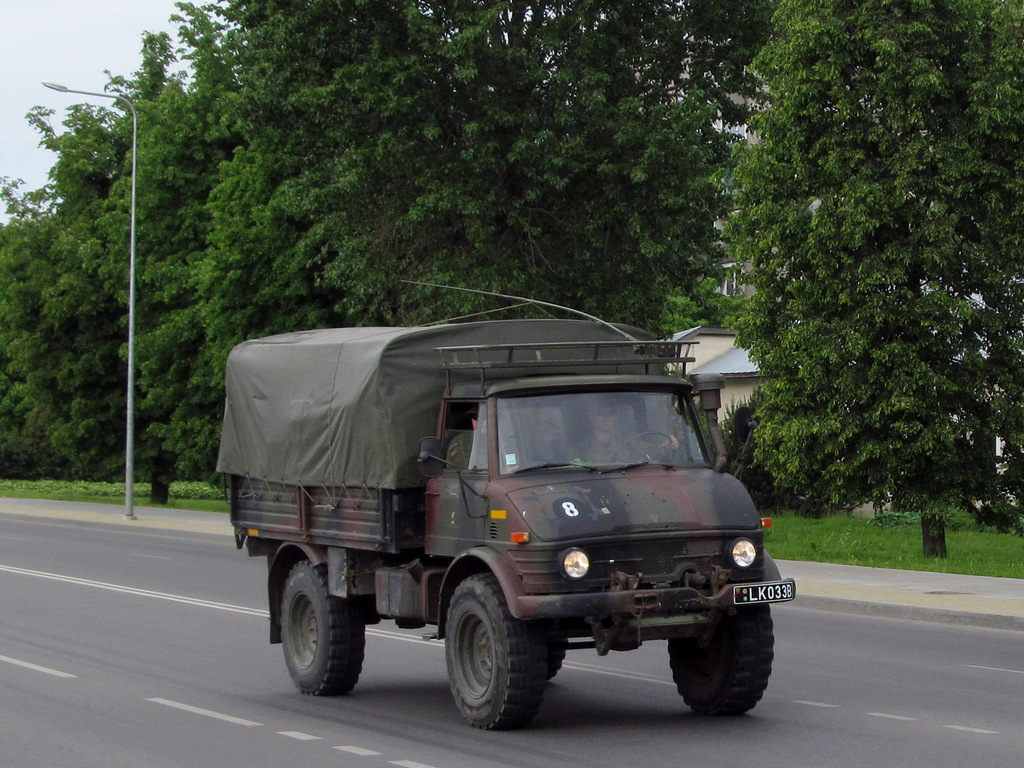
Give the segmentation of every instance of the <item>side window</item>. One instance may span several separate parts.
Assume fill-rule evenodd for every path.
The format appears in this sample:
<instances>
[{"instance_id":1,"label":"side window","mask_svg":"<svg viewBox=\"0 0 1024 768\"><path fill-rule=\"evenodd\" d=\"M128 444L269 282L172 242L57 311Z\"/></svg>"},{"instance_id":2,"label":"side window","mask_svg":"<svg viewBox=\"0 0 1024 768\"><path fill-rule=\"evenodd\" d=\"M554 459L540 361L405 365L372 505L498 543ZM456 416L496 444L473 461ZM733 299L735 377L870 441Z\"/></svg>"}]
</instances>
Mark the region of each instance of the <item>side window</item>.
<instances>
[{"instance_id":1,"label":"side window","mask_svg":"<svg viewBox=\"0 0 1024 768\"><path fill-rule=\"evenodd\" d=\"M443 441L445 448L445 458L450 468L459 469L484 469L487 465L486 432L486 410L479 402L452 402L449 406L445 419Z\"/></svg>"},{"instance_id":2,"label":"side window","mask_svg":"<svg viewBox=\"0 0 1024 768\"><path fill-rule=\"evenodd\" d=\"M700 464L706 462L697 430L693 428L687 417L688 411L684 399L677 395L674 399L674 418L676 422L675 428L680 439L683 461L692 464Z\"/></svg>"},{"instance_id":3,"label":"side window","mask_svg":"<svg viewBox=\"0 0 1024 768\"><path fill-rule=\"evenodd\" d=\"M487 453L487 412L485 407L479 410L477 421L472 434L472 444L469 463L469 468L484 470L488 467Z\"/></svg>"}]
</instances>

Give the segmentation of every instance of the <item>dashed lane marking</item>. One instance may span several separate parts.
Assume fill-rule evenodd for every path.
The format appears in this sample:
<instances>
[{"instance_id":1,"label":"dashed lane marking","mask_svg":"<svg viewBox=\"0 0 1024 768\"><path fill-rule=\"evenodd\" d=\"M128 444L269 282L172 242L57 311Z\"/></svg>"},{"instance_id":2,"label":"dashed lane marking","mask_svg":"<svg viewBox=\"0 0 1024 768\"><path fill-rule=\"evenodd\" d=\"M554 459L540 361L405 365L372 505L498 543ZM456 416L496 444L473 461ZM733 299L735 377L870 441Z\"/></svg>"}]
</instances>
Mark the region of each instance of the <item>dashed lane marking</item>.
<instances>
[{"instance_id":1,"label":"dashed lane marking","mask_svg":"<svg viewBox=\"0 0 1024 768\"><path fill-rule=\"evenodd\" d=\"M342 746L335 746L334 749L352 754L354 755L366 757L373 756L378 756L382 754L380 752L356 746L348 745Z\"/></svg>"},{"instance_id":2,"label":"dashed lane marking","mask_svg":"<svg viewBox=\"0 0 1024 768\"><path fill-rule=\"evenodd\" d=\"M25 661L5 656L0 656L0 661L20 667L60 678L76 678L76 675Z\"/></svg>"},{"instance_id":3,"label":"dashed lane marking","mask_svg":"<svg viewBox=\"0 0 1024 768\"><path fill-rule=\"evenodd\" d=\"M979 665L968 664L963 666L967 668L1011 674L1020 674L1024 675L1024 670L1018 669L1010 669Z\"/></svg>"},{"instance_id":4,"label":"dashed lane marking","mask_svg":"<svg viewBox=\"0 0 1024 768\"><path fill-rule=\"evenodd\" d=\"M241 726L250 727L261 726L262 724L257 722L182 703L161 698L148 698L147 701L194 714L203 716Z\"/></svg>"},{"instance_id":5,"label":"dashed lane marking","mask_svg":"<svg viewBox=\"0 0 1024 768\"><path fill-rule=\"evenodd\" d=\"M311 741L320 740L321 737L298 731L279 731L277 734L301 741Z\"/></svg>"},{"instance_id":6,"label":"dashed lane marking","mask_svg":"<svg viewBox=\"0 0 1024 768\"><path fill-rule=\"evenodd\" d=\"M988 735L998 734L999 731L984 729L980 728L956 725L945 725L943 727L948 729L979 734Z\"/></svg>"}]
</instances>

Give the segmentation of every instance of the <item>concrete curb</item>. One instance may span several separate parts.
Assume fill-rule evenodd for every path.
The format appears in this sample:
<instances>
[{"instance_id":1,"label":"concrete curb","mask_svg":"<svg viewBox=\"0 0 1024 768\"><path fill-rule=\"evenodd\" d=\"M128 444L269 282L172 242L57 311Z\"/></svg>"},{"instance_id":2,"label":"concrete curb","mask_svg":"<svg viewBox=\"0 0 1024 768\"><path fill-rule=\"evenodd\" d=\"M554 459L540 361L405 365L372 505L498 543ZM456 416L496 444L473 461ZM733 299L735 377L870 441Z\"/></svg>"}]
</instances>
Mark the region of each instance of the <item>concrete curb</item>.
<instances>
[{"instance_id":1,"label":"concrete curb","mask_svg":"<svg viewBox=\"0 0 1024 768\"><path fill-rule=\"evenodd\" d=\"M799 595L800 581L797 582L798 595L793 602L796 607L849 614L929 622L969 627L1019 631L1024 632L1024 617L1012 615L996 614L988 614L956 609L927 607L918 605L885 603L817 595Z\"/></svg>"}]
</instances>

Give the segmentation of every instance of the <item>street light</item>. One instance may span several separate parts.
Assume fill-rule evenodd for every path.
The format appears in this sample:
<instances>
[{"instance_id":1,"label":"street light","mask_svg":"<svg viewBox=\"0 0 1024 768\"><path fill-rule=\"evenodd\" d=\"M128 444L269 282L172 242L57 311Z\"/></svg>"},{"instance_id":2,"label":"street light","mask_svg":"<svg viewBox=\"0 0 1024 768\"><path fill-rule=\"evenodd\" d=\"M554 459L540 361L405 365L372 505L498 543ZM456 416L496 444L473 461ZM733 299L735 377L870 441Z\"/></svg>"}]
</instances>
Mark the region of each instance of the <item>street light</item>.
<instances>
[{"instance_id":1,"label":"street light","mask_svg":"<svg viewBox=\"0 0 1024 768\"><path fill-rule=\"evenodd\" d=\"M137 118L137 113L132 101L122 95L74 90L60 84L49 82L42 82L46 87L62 93L71 93L112 99L124 103L131 112L133 129L132 136L132 161L130 215L129 292L128 323L126 446L125 457L125 518L131 520L137 519L134 513L133 499L134 493L134 380L135 293L136 199Z\"/></svg>"}]
</instances>

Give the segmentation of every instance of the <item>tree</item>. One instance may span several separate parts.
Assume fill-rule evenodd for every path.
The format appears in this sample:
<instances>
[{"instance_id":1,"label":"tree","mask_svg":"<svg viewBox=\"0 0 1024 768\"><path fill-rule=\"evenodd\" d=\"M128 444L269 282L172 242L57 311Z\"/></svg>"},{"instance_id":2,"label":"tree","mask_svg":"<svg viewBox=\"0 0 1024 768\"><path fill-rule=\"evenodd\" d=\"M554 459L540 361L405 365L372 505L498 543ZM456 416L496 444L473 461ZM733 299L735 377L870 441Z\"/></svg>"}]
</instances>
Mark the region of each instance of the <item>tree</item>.
<instances>
[{"instance_id":1,"label":"tree","mask_svg":"<svg viewBox=\"0 0 1024 768\"><path fill-rule=\"evenodd\" d=\"M700 326L735 328L739 321L746 299L741 295L728 295L720 291L722 280L712 276L704 279L697 285L695 291L688 295L668 297L665 318L662 325L663 335L671 335L682 330Z\"/></svg>"},{"instance_id":2,"label":"tree","mask_svg":"<svg viewBox=\"0 0 1024 768\"><path fill-rule=\"evenodd\" d=\"M720 256L714 222L728 207L717 178L727 160L731 138L716 121L739 119L736 103L725 94L741 91L753 46L763 31L764 2L480 2L476 0L393 0L389 2L232 0L227 11L246 36L240 71L250 144L216 201L225 230L215 236L224 258L242 241L259 264L283 262L328 318L350 324L432 320L474 308L477 299L408 288L402 278L461 285L535 297L645 326L659 323L668 295L691 292ZM229 237L232 228L255 234Z\"/></svg>"},{"instance_id":3,"label":"tree","mask_svg":"<svg viewBox=\"0 0 1024 768\"><path fill-rule=\"evenodd\" d=\"M763 463L786 483L837 503L868 502L921 512L925 554L945 555L943 515L950 508L970 509L986 520L1008 524L1012 500L1021 497L1021 449L1024 444L1024 337L1024 189L1019 141L1024 125L1024 67L1015 10L995 0L867 0L783 0L775 17L776 35L755 61L772 103L751 121L760 141L744 151L738 172L739 210L731 229L737 259L753 261L755 294L743 321L741 338L766 375L757 446ZM997 434L1007 441L1001 465L993 454Z\"/></svg>"},{"instance_id":4,"label":"tree","mask_svg":"<svg viewBox=\"0 0 1024 768\"><path fill-rule=\"evenodd\" d=\"M143 65L133 82L123 84L146 101L146 129L140 137L139 205L140 237L138 363L139 369L140 459L150 471L156 500L165 499L170 482L178 477L197 478L213 472L216 448L216 433L222 408L222 360L211 361L206 350L208 342L202 302L198 300L206 274L204 266L212 218L208 210L209 194L220 181L220 169L244 142L233 112L236 92L235 65L237 31L220 22L211 7L179 2L178 35L184 46L179 52L190 67L187 77L165 75L175 61L166 36L146 38L154 54L143 56Z\"/></svg>"},{"instance_id":5,"label":"tree","mask_svg":"<svg viewBox=\"0 0 1024 768\"><path fill-rule=\"evenodd\" d=\"M65 122L68 132L59 136L48 123L52 110L37 108L29 116L42 135L42 144L60 153L47 188L17 200L8 194L11 218L0 240L0 283L4 296L1 333L11 373L22 380L30 412L25 416L29 432L46 435L56 450L70 459L76 472L108 478L121 463L115 458L123 452L123 431L124 399L124 366L118 355L125 340L124 312L127 282L127 226L111 199L112 190L122 187L131 143L130 118L126 129L121 114L108 108L73 106ZM108 244L117 239L117 259L109 257Z\"/></svg>"},{"instance_id":6,"label":"tree","mask_svg":"<svg viewBox=\"0 0 1024 768\"><path fill-rule=\"evenodd\" d=\"M6 300L0 304L0 336L14 372L23 377L30 411L25 420L73 461L78 476L107 478L124 465L125 365L131 121L121 110L79 105L72 108L60 136L48 123L53 111L37 108L31 116L46 145L59 154L48 187L19 197L9 185L5 194L13 218L0 238L0 280ZM212 470L221 388L211 384L209 370L198 365L206 343L201 311L196 300L210 219L206 198L219 179L219 169L241 140L229 116L234 79L232 31L217 22L211 8L180 3L179 28L191 76L170 72L177 60L168 34L144 34L141 66L132 78L112 77L107 89L133 100L139 114L138 156L137 349L136 468L150 477L153 502L166 502L169 483L180 474L193 478Z\"/></svg>"}]
</instances>

